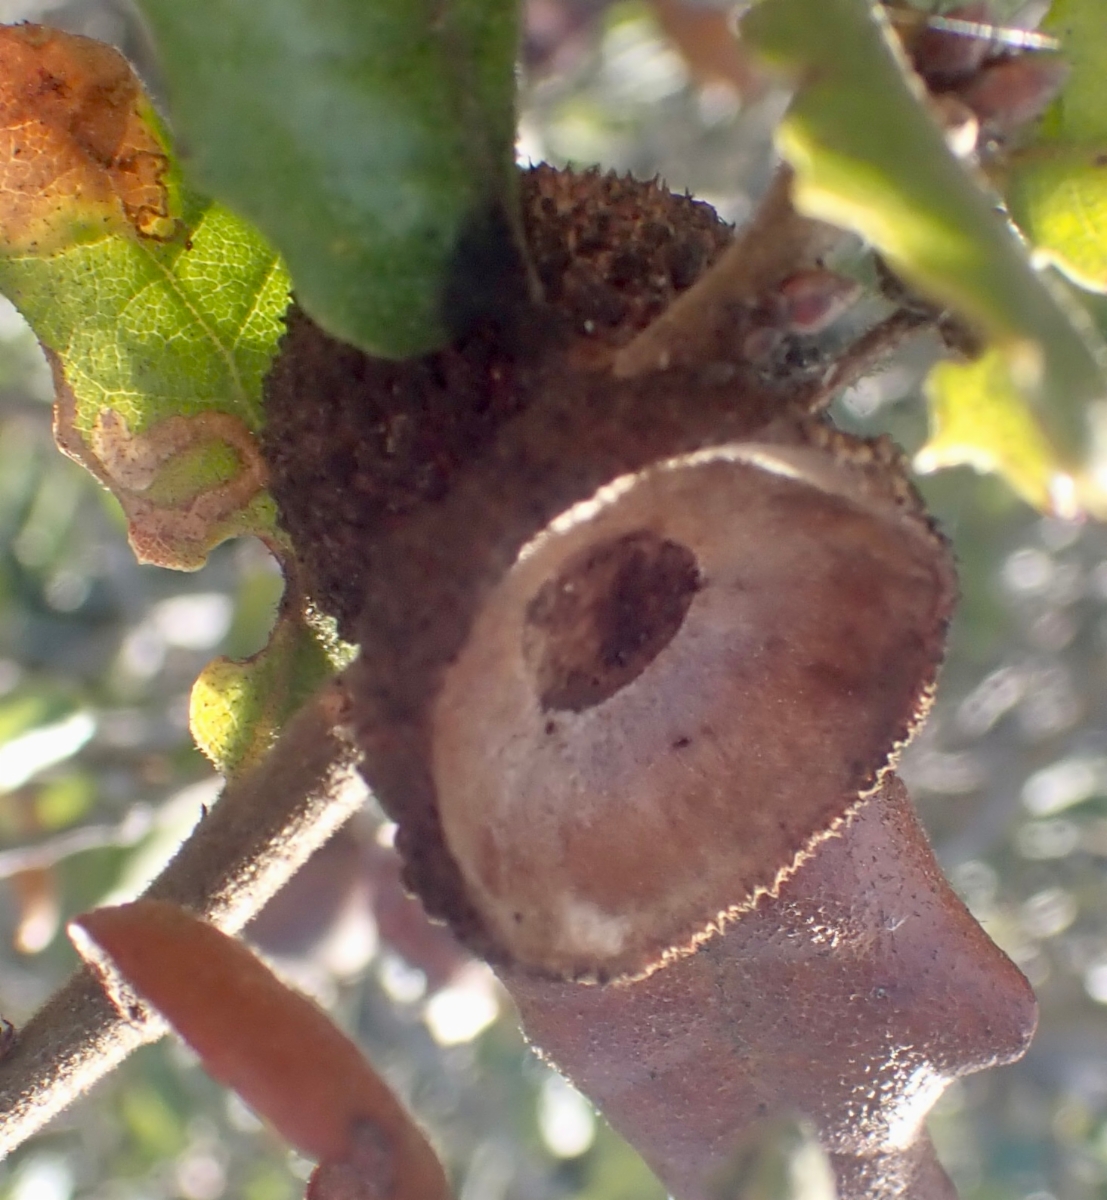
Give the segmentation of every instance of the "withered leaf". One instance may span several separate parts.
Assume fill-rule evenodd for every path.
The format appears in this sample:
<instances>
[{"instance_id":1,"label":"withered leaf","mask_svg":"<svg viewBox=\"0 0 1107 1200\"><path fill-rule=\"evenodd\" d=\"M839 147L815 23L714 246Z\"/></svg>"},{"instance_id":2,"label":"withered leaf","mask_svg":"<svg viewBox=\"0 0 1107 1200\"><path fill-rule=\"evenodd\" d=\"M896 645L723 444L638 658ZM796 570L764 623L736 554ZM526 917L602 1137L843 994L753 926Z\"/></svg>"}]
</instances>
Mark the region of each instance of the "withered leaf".
<instances>
[{"instance_id":1,"label":"withered leaf","mask_svg":"<svg viewBox=\"0 0 1107 1200\"><path fill-rule=\"evenodd\" d=\"M169 160L151 108L129 64L118 51L97 41L36 25L0 26L0 253L47 255L69 244L118 232L163 239L175 233L178 225L170 211Z\"/></svg>"},{"instance_id":2,"label":"withered leaf","mask_svg":"<svg viewBox=\"0 0 1107 1200\"><path fill-rule=\"evenodd\" d=\"M283 984L245 945L171 903L148 900L87 913L75 922L81 947L102 970L108 969L100 955L161 1013L200 1056L210 1073L233 1089L300 1151L327 1164L348 1164L367 1176L383 1200L448 1200L450 1192L442 1167L422 1132L350 1039L310 1000Z\"/></svg>"}]
</instances>

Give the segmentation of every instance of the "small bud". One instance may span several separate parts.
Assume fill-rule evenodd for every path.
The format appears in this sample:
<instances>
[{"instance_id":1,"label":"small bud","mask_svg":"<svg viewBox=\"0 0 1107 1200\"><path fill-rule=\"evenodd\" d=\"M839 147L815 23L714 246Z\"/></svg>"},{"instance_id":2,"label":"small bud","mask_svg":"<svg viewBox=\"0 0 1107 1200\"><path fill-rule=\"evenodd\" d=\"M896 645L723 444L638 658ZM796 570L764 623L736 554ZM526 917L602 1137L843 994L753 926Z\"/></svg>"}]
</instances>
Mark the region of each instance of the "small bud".
<instances>
[{"instance_id":1,"label":"small bud","mask_svg":"<svg viewBox=\"0 0 1107 1200\"><path fill-rule=\"evenodd\" d=\"M782 328L790 334L813 335L824 331L857 302L862 292L861 286L857 281L822 268L814 268L797 272L782 281L776 293L782 305Z\"/></svg>"}]
</instances>

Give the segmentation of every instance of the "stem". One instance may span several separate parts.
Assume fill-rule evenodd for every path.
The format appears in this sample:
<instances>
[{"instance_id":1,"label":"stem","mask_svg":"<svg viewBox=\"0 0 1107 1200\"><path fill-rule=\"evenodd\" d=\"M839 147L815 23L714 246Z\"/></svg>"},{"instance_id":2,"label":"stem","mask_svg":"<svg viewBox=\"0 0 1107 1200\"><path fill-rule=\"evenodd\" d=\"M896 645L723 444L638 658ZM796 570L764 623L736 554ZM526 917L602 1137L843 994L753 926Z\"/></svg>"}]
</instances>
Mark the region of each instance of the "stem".
<instances>
[{"instance_id":1,"label":"stem","mask_svg":"<svg viewBox=\"0 0 1107 1200\"><path fill-rule=\"evenodd\" d=\"M828 374L818 387L811 401L812 412L824 408L837 393L869 374L879 362L885 359L908 338L938 324L941 313L908 308L900 308L862 334L837 358Z\"/></svg>"},{"instance_id":2,"label":"stem","mask_svg":"<svg viewBox=\"0 0 1107 1200\"><path fill-rule=\"evenodd\" d=\"M206 813L170 863L146 891L145 897L172 901L197 913L227 933L237 932L362 804L367 792L356 770L360 757L345 727L349 707L343 683L331 682L295 715L270 753L253 772L228 780L218 802ZM0 1063L0 1155L7 1155L138 1047L163 1035L165 1023L143 1010L122 1011L113 1004L89 968L77 971L20 1031L13 1050Z\"/></svg>"},{"instance_id":3,"label":"stem","mask_svg":"<svg viewBox=\"0 0 1107 1200\"><path fill-rule=\"evenodd\" d=\"M742 229L717 263L650 325L616 354L612 369L615 377L628 378L674 367L694 365L734 356L729 344L735 307L752 306L787 276L803 268L815 265L842 235L839 229L797 214L790 199L792 171L784 165L778 169L752 220Z\"/></svg>"}]
</instances>

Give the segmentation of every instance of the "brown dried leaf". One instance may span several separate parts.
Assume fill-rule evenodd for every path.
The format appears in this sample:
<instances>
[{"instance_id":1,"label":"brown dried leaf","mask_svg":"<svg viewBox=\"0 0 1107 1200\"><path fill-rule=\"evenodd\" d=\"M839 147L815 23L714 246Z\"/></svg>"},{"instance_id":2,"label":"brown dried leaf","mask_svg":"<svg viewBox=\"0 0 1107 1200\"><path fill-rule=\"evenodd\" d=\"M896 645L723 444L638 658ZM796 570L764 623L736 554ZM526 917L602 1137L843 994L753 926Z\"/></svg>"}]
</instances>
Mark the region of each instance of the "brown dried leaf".
<instances>
[{"instance_id":1,"label":"brown dried leaf","mask_svg":"<svg viewBox=\"0 0 1107 1200\"><path fill-rule=\"evenodd\" d=\"M353 1042L309 999L285 986L247 947L179 907L163 901L146 900L119 907L100 909L79 918L74 925L94 946L80 949L103 969L97 954L105 955L127 982L164 1015L200 1057L211 1074L233 1089L300 1151L327 1164L350 1164L363 1175L367 1195L380 1200L448 1200L450 1191L441 1166L427 1140Z\"/></svg>"},{"instance_id":2,"label":"brown dried leaf","mask_svg":"<svg viewBox=\"0 0 1107 1200\"><path fill-rule=\"evenodd\" d=\"M44 255L74 242L121 232L156 238L172 237L177 224L170 214L170 199L166 181L170 161L158 137L152 111L131 68L117 50L93 40L34 25L0 27L0 253Z\"/></svg>"}]
</instances>

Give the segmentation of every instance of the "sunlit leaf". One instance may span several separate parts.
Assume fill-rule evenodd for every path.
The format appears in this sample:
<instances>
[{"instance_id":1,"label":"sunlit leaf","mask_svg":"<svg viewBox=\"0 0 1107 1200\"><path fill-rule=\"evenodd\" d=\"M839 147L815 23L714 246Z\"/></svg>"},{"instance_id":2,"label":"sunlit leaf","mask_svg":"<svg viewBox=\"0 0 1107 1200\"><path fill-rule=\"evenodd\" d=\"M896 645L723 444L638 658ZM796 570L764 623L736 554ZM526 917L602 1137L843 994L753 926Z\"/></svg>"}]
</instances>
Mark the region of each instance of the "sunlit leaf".
<instances>
[{"instance_id":1,"label":"sunlit leaf","mask_svg":"<svg viewBox=\"0 0 1107 1200\"><path fill-rule=\"evenodd\" d=\"M375 353L401 357L444 345L485 303L495 300L505 270L511 270L514 175L514 71L518 0L447 0L434 6L405 0L276 0L246 5L228 0L140 0L153 29L168 80L175 124L186 141L198 183L256 222L287 257L300 303L330 332Z\"/></svg>"},{"instance_id":2,"label":"sunlit leaf","mask_svg":"<svg viewBox=\"0 0 1107 1200\"><path fill-rule=\"evenodd\" d=\"M349 1164L370 1176L365 1181L392 1200L447 1200L450 1192L441 1167L425 1137L352 1042L312 1002L283 984L242 944L172 904L153 900L89 912L75 922L79 949L97 963L103 954L137 992L159 1010L201 1058L207 1071L236 1092L298 1150L340 1171Z\"/></svg>"},{"instance_id":3,"label":"sunlit leaf","mask_svg":"<svg viewBox=\"0 0 1107 1200\"><path fill-rule=\"evenodd\" d=\"M266 648L247 660L237 662L222 656L209 663L197 678L190 697L190 728L198 745L224 775L254 766L269 750L287 719L349 658L350 650L324 629L305 620L299 612L287 605L275 624Z\"/></svg>"},{"instance_id":4,"label":"sunlit leaf","mask_svg":"<svg viewBox=\"0 0 1107 1200\"><path fill-rule=\"evenodd\" d=\"M281 333L289 285L282 262L259 234L232 212L180 186L163 132L127 62L116 51L87 39L27 25L0 28L0 289L17 305L50 355L57 388L56 431L60 445L115 493L129 519L131 542L141 560L188 569L200 566L213 545L235 533L254 532L275 543L275 510L264 490L265 474L253 437L261 419L261 383Z\"/></svg>"},{"instance_id":5,"label":"sunlit leaf","mask_svg":"<svg viewBox=\"0 0 1107 1200\"><path fill-rule=\"evenodd\" d=\"M976 361L966 364L943 362L933 368L925 384L931 419L930 439L914 460L916 468L925 472L956 465L970 465L979 470L1001 473L1030 504L1045 510L1052 504L1051 488L1057 485L1055 453L1013 381L1004 355L991 350Z\"/></svg>"},{"instance_id":6,"label":"sunlit leaf","mask_svg":"<svg viewBox=\"0 0 1107 1200\"><path fill-rule=\"evenodd\" d=\"M918 82L910 75L879 7L864 0L762 0L743 21L743 33L770 59L791 73L798 85L794 100L778 131L778 145L797 172L795 200L804 211L857 232L875 246L907 278L970 321L1006 361L1005 386L987 402L1002 409L1014 389L1029 404L1052 446L1052 474L1077 473L1087 437L1086 407L1107 394L1102 348L1088 327L1075 325L1066 307L1031 266L1023 245L997 214L995 202L982 191L948 149L941 132L919 101ZM996 463L1010 461L1010 454L993 452L986 441L970 451L978 460L990 453ZM1018 422L1014 417L1001 423L1008 429Z\"/></svg>"},{"instance_id":7,"label":"sunlit leaf","mask_svg":"<svg viewBox=\"0 0 1107 1200\"><path fill-rule=\"evenodd\" d=\"M1107 134L1101 147L1067 147L1045 143L1021 156L1009 175L1006 198L1013 214L1035 247L1035 258L1058 267L1078 285L1090 290L1107 291Z\"/></svg>"},{"instance_id":8,"label":"sunlit leaf","mask_svg":"<svg viewBox=\"0 0 1107 1200\"><path fill-rule=\"evenodd\" d=\"M1107 41L1104 37L1104 12L1101 0L1054 0L1043 27L1060 40L1070 72L1063 89L1043 119L1038 137L1028 149L1015 156L1008 173L1006 194L1011 210L1044 261L1050 261L1082 287L1107 291Z\"/></svg>"}]
</instances>

